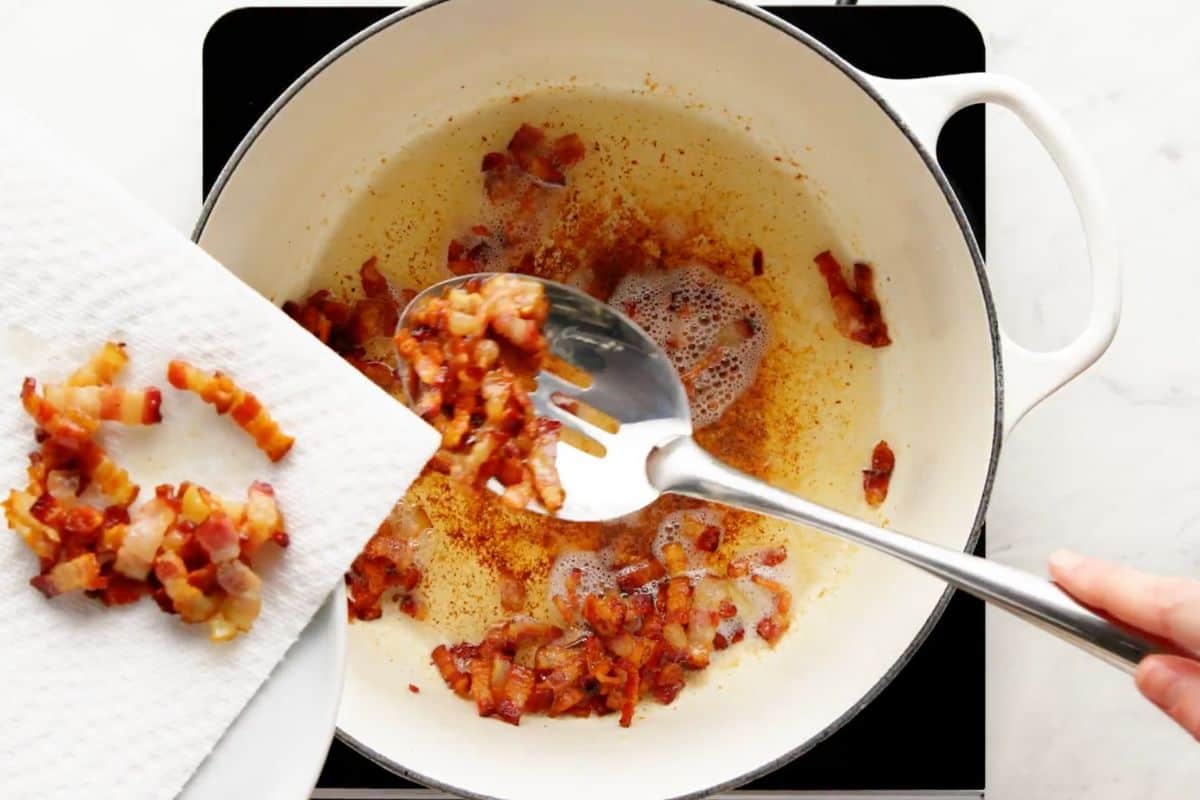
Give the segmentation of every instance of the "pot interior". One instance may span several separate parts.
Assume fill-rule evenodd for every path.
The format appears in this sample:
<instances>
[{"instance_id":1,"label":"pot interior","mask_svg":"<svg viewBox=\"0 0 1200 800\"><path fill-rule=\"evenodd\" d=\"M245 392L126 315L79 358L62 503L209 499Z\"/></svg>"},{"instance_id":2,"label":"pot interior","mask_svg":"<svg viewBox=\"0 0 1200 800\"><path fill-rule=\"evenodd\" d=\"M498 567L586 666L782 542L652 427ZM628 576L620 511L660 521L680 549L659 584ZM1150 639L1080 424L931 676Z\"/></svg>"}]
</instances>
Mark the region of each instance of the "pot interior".
<instances>
[{"instance_id":1,"label":"pot interior","mask_svg":"<svg viewBox=\"0 0 1200 800\"><path fill-rule=\"evenodd\" d=\"M897 125L859 85L818 50L739 8L702 0L565 4L546 0L449 0L416 11L359 42L306 82L267 123L222 186L198 241L257 290L280 303L352 273L366 256L379 255L388 276L413 289L444 275L446 237L478 210L456 200L479 181L477 148L498 149L520 122L555 123L609 144L626 137L635 151L657 138L686 144L677 169L646 166L635 183L665 206L706 211L737 260L763 247L764 275L745 285L773 312L771 363L784 363L762 435L771 440L761 472L814 498L867 517L859 476L875 441L886 438L898 456L896 473L880 521L951 548L965 547L989 481L996 407L992 334L984 295L967 240L935 176ZM351 626L347 683L339 725L352 739L423 779L472 793L502 797L596 796L669 797L704 791L754 772L818 737L859 703L902 657L935 608L944 586L909 568L810 533L778 526L767 531L788 538L807 599L776 649L746 648L705 672L670 707L645 703L632 727L621 730L612 718L555 720L526 716L518 729L485 719L443 687L427 656L448 631L398 618ZM813 254L825 249L872 263L894 345L876 351L838 340ZM753 184L691 176L696 166L732 174L788 172L788 190L772 178ZM753 151L762 165L739 171L720 166L723 153ZM470 150L465 141L491 129L494 138ZM463 141L446 145L449 130Z\"/></svg>"}]
</instances>

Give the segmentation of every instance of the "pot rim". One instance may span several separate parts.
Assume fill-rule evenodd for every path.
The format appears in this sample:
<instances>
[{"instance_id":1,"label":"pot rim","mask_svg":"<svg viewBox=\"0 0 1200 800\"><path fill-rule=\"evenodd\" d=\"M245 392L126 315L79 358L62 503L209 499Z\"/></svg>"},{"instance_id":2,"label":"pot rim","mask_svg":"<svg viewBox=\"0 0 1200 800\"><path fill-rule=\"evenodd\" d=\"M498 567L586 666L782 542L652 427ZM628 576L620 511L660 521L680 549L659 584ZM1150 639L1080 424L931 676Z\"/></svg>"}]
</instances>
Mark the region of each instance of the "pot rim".
<instances>
[{"instance_id":1,"label":"pot rim","mask_svg":"<svg viewBox=\"0 0 1200 800\"><path fill-rule=\"evenodd\" d=\"M745 14L785 34L827 60L871 98L912 144L938 185L955 218L971 256L985 308L992 348L995 400L991 451L984 486L964 551L973 552L978 543L994 483L1003 433L1004 381L998 320L982 254L963 208L934 154L930 153L899 114L860 71L813 36L769 12L739 0L705 0ZM245 155L274 118L305 86L341 57L375 35L412 16L451 0L427 0L394 12L359 31L318 60L276 98L241 141L223 167L206 198L191 237L194 243L199 243L215 205ZM913 640L895 662L863 696L824 729L781 756L739 776L704 789L676 796L668 800L695 800L743 785L787 765L838 731L872 701L890 684L918 651L941 618L955 589L948 586ZM339 727L335 734L352 749L388 771L428 787L477 800L499 800L495 796L466 790L425 776L407 768L353 738Z\"/></svg>"}]
</instances>

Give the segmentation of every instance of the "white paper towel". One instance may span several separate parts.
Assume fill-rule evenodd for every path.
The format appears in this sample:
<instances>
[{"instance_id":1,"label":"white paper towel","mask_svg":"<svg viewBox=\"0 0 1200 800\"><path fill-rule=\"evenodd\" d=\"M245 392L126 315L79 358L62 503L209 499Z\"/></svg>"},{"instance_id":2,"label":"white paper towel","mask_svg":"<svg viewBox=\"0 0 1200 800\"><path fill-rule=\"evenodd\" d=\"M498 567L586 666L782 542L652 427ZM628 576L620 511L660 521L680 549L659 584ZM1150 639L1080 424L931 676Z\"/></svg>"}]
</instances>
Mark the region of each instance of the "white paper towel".
<instances>
[{"instance_id":1,"label":"white paper towel","mask_svg":"<svg viewBox=\"0 0 1200 800\"><path fill-rule=\"evenodd\" d=\"M9 108L0 112L0 490L25 486L26 453L34 449L31 424L17 401L22 376L59 381L106 340L126 341L132 362L120 381L129 386L156 385L163 389L163 424L142 429L106 428L101 436L148 497L157 483L193 480L236 499L256 477L275 485L292 543L263 573L263 609L251 632L226 645L209 642L206 625L185 625L145 597L137 605L107 609L81 595L46 599L28 584L37 562L17 535L0 529L0 794L7 798L168 798L176 794L271 671L436 447L437 434L164 222L76 158L47 143L46 133ZM178 356L206 369L223 369L261 399L296 445L278 465L272 465L243 431L192 396L169 388L165 365Z\"/></svg>"}]
</instances>

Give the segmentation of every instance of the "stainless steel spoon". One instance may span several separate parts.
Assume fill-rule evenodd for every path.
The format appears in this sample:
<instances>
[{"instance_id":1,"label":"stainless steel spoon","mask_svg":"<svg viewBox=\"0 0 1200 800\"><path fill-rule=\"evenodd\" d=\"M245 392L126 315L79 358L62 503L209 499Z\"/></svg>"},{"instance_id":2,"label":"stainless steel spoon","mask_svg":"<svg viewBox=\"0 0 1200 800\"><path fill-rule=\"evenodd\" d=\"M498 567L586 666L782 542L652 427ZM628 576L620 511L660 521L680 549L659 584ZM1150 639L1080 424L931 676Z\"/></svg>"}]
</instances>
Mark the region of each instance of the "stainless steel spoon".
<instances>
[{"instance_id":1,"label":"stainless steel spoon","mask_svg":"<svg viewBox=\"0 0 1200 800\"><path fill-rule=\"evenodd\" d=\"M1066 640L1129 673L1147 654L1179 652L1169 643L1109 619L1080 604L1053 583L1021 570L879 527L776 488L716 460L694 442L688 397L678 374L665 352L637 325L620 312L572 287L532 277L544 285L551 311L544 330L551 353L591 375L586 389L550 372L540 372L533 400L540 415L558 420L602 445L606 452L601 458L571 447L559 447L557 464L567 500L556 516L574 521L604 521L644 508L662 493L673 493L719 503L806 525L894 556ZM601 410L620 423L615 434L590 423L563 408L563 394ZM400 320L430 295L438 295L483 274L457 277L431 286L415 297Z\"/></svg>"}]
</instances>

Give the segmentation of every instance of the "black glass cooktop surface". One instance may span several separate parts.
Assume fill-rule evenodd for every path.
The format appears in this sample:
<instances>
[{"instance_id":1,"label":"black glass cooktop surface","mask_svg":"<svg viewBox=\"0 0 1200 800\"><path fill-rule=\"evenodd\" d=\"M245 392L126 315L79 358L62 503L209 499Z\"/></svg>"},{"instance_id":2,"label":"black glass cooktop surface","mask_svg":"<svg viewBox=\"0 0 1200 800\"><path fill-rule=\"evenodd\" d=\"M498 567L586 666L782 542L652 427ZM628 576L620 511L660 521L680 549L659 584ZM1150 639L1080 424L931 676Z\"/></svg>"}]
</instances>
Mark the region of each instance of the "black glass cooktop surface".
<instances>
[{"instance_id":1,"label":"black glass cooktop surface","mask_svg":"<svg viewBox=\"0 0 1200 800\"><path fill-rule=\"evenodd\" d=\"M984 786L984 614L980 602L956 593L922 647L882 693L850 722L795 761L746 785L741 791L784 797L795 793L830 795L904 791L906 796L957 794L980 796ZM332 48L392 10L381 8L275 8L243 8L221 17L207 35L203 56L203 181L206 194L229 156L263 111L303 71ZM955 10L936 7L816 7L773 7L773 12L808 32L860 68L883 77L908 78L985 69L984 40L973 22ZM943 130L937 153L963 204L981 246L984 242L984 116L981 106L961 111ZM313 797L325 798L429 797L434 795L378 766L335 739Z\"/></svg>"}]
</instances>

